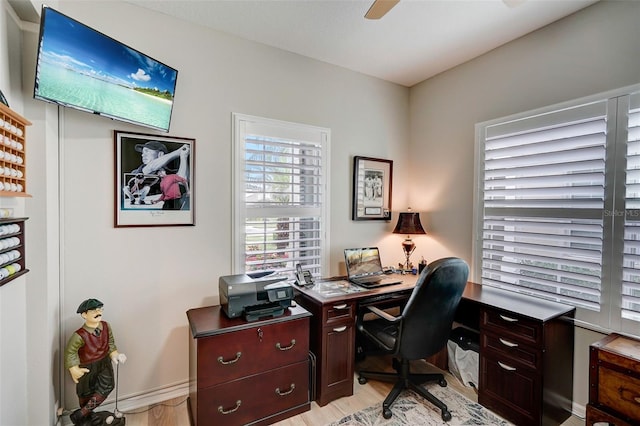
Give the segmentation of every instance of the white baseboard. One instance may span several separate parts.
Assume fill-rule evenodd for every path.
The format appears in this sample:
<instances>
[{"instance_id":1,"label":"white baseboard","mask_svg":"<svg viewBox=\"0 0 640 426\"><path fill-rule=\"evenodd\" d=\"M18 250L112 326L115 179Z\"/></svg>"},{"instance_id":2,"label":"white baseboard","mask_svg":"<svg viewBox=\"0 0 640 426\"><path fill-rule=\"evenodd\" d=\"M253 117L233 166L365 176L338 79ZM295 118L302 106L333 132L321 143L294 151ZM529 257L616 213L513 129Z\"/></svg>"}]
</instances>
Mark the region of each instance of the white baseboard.
<instances>
[{"instance_id":1,"label":"white baseboard","mask_svg":"<svg viewBox=\"0 0 640 426\"><path fill-rule=\"evenodd\" d=\"M126 414L129 411L133 411L142 407L145 407L183 396L186 398L189 393L189 382L185 381L177 384L171 385L136 395L130 395L126 397L118 396L117 407L119 411ZM112 411L115 409L115 390L110 394L110 398L105 403L100 406L99 410Z\"/></svg>"},{"instance_id":2,"label":"white baseboard","mask_svg":"<svg viewBox=\"0 0 640 426\"><path fill-rule=\"evenodd\" d=\"M189 382L185 381L141 393L124 397L118 396L117 407L119 411L125 414L125 418L128 412L134 412L137 410L175 398L182 397L186 399L189 393ZM97 411L114 411L116 403L115 398L115 389L106 401L98 407ZM72 423L66 415L61 423L59 419L56 425L72 426Z\"/></svg>"},{"instance_id":3,"label":"white baseboard","mask_svg":"<svg viewBox=\"0 0 640 426\"><path fill-rule=\"evenodd\" d=\"M586 408L584 405L576 403L577 402L573 401L572 406L572 414L582 419L586 419Z\"/></svg>"}]
</instances>

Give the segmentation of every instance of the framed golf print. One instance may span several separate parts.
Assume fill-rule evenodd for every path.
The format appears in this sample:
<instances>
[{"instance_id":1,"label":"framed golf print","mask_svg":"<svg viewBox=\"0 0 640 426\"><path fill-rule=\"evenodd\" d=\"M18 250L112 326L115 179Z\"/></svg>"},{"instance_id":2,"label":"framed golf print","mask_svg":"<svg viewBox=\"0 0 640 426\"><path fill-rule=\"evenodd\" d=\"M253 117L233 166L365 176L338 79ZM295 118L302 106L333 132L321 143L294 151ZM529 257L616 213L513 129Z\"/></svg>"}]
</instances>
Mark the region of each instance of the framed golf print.
<instances>
[{"instance_id":1,"label":"framed golf print","mask_svg":"<svg viewBox=\"0 0 640 426\"><path fill-rule=\"evenodd\" d=\"M114 131L115 151L115 227L165 226L194 225L194 175L195 139L154 135L119 131Z\"/></svg>"},{"instance_id":2,"label":"framed golf print","mask_svg":"<svg viewBox=\"0 0 640 426\"><path fill-rule=\"evenodd\" d=\"M393 162L389 160L368 157L354 156L352 220L391 220L391 205L392 183Z\"/></svg>"}]
</instances>

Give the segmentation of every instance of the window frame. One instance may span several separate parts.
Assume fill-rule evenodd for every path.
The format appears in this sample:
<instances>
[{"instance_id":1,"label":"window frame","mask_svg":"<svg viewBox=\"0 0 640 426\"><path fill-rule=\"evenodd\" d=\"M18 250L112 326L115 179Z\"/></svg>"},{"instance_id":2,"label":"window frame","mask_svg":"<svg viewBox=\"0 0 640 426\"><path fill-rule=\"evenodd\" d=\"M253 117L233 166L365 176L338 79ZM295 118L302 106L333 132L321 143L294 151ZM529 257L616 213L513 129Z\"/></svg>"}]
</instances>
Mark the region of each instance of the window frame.
<instances>
[{"instance_id":1,"label":"window frame","mask_svg":"<svg viewBox=\"0 0 640 426\"><path fill-rule=\"evenodd\" d=\"M245 248L246 232L245 225L247 214L245 195L245 125L259 126L277 133L269 133L270 136L296 140L313 140L321 146L321 156L322 162L321 171L322 201L319 207L321 224L320 263L320 276L328 276L329 272L330 244L329 238L330 220L330 191L330 147L331 133L330 129L321 127L243 114L233 112L232 117L232 138L233 148L232 171L232 236L231 243L232 263L231 267L234 274L240 274L245 273ZM297 212L301 212L303 208L287 208L282 209L289 215L295 218Z\"/></svg>"},{"instance_id":2,"label":"window frame","mask_svg":"<svg viewBox=\"0 0 640 426\"><path fill-rule=\"evenodd\" d=\"M600 312L576 307L576 321L587 328L602 332L618 331L637 335L640 322L622 318L621 302L622 298L622 247L624 236L625 220L615 220L615 215L604 214L607 210L612 211L618 206L625 206L626 147L627 141L626 115L628 110L630 96L640 90L640 84L637 84L569 101L482 122L475 124L474 166L473 225L471 281L482 283L484 203L484 147L485 131L486 127L523 119L600 101L607 102L607 138L605 150L605 188L615 182L616 187L605 189L603 219L602 278L600 284Z\"/></svg>"}]
</instances>

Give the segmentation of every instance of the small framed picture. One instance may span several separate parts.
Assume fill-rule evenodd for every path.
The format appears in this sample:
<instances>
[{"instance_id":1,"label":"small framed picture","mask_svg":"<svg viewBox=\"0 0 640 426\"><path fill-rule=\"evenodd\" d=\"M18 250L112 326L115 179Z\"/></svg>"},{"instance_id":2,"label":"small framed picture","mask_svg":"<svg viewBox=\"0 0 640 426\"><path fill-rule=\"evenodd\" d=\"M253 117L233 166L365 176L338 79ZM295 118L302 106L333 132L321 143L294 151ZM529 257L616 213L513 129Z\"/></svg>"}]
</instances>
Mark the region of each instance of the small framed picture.
<instances>
[{"instance_id":1,"label":"small framed picture","mask_svg":"<svg viewBox=\"0 0 640 426\"><path fill-rule=\"evenodd\" d=\"M391 206L393 162L389 160L357 156L354 157L353 181L353 195L352 220L391 220Z\"/></svg>"},{"instance_id":2,"label":"small framed picture","mask_svg":"<svg viewBox=\"0 0 640 426\"><path fill-rule=\"evenodd\" d=\"M194 214L194 181L195 139L153 135L118 131L114 131L115 151L115 227L168 226L195 225Z\"/></svg>"}]
</instances>

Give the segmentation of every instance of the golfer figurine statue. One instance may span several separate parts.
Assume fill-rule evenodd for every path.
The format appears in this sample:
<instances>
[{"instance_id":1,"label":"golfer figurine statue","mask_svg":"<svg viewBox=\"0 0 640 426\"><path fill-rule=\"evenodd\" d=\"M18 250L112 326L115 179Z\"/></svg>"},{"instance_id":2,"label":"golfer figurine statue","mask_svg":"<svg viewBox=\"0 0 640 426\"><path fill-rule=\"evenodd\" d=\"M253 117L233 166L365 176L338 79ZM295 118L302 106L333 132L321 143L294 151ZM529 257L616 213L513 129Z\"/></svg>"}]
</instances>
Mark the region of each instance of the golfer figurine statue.
<instances>
[{"instance_id":1,"label":"golfer figurine statue","mask_svg":"<svg viewBox=\"0 0 640 426\"><path fill-rule=\"evenodd\" d=\"M103 308L103 303L96 299L87 299L80 304L77 311L85 321L83 326L74 332L68 341L64 354L65 367L69 370L71 377L76 384L76 391L79 401L80 408L74 411L70 415L71 422L76 425L99 426L104 424L121 426L125 424L125 420L117 409L117 388L116 392L116 408L114 413L104 411L98 412L93 412L108 396L117 384L114 380L114 369L112 363L117 365L126 361L126 356L118 352L110 325L102 320Z\"/></svg>"}]
</instances>

